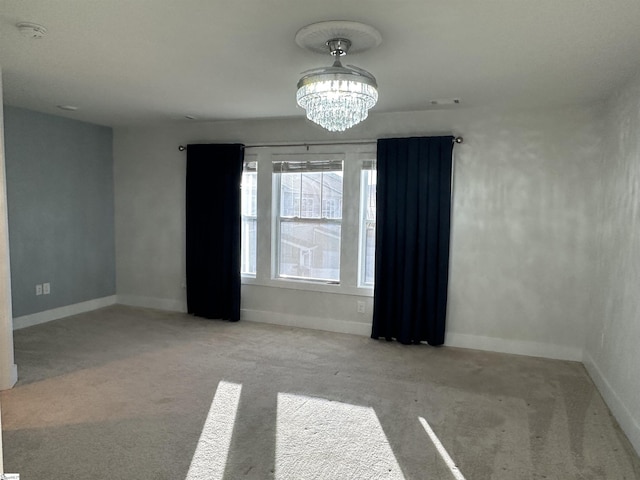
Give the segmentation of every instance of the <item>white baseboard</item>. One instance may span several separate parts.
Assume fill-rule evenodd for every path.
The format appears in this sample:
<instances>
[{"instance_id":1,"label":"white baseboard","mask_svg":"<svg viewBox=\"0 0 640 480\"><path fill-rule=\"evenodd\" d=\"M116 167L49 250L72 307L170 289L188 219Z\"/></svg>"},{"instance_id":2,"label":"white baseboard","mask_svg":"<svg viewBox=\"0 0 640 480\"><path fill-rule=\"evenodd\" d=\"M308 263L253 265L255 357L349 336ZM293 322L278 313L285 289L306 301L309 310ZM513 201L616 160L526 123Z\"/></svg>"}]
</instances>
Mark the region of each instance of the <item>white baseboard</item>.
<instances>
[{"instance_id":1,"label":"white baseboard","mask_svg":"<svg viewBox=\"0 0 640 480\"><path fill-rule=\"evenodd\" d=\"M16 364L12 364L9 368L8 377L2 378L4 376L0 376L0 391L5 390L11 389L17 383L18 377L18 372Z\"/></svg>"},{"instance_id":2,"label":"white baseboard","mask_svg":"<svg viewBox=\"0 0 640 480\"><path fill-rule=\"evenodd\" d=\"M62 318L87 312L115 304L116 302L116 295L91 300L44 311L19 317L13 318L13 329L16 330L44 323Z\"/></svg>"},{"instance_id":3,"label":"white baseboard","mask_svg":"<svg viewBox=\"0 0 640 480\"><path fill-rule=\"evenodd\" d=\"M581 349L566 346L504 339L457 333L447 333L445 345L456 347L565 360L582 361L583 354ZM82 313L118 303L123 305L179 312L186 312L185 301L132 295L115 295L14 318L13 325L15 330ZM241 309L241 318L250 321L319 330L368 336L371 334L371 324L319 317L296 315L249 309Z\"/></svg>"},{"instance_id":4,"label":"white baseboard","mask_svg":"<svg viewBox=\"0 0 640 480\"><path fill-rule=\"evenodd\" d=\"M271 312L257 310L241 309L241 319L248 321L311 329L318 330L367 336L371 335L371 324L324 318Z\"/></svg>"},{"instance_id":5,"label":"white baseboard","mask_svg":"<svg viewBox=\"0 0 640 480\"><path fill-rule=\"evenodd\" d=\"M522 355L581 362L583 357L582 349L573 347L522 341L455 333L447 333L445 345L455 347ZM362 323L316 317L276 313L267 311L243 309L241 313L241 319L250 321L336 332L370 336L372 327L370 323Z\"/></svg>"},{"instance_id":6,"label":"white baseboard","mask_svg":"<svg viewBox=\"0 0 640 480\"><path fill-rule=\"evenodd\" d=\"M187 310L185 302L180 300L166 299L132 295L117 295L117 303L123 305L155 309L176 312L186 312Z\"/></svg>"},{"instance_id":7,"label":"white baseboard","mask_svg":"<svg viewBox=\"0 0 640 480\"><path fill-rule=\"evenodd\" d=\"M445 345L456 347L488 351L546 358L581 362L583 358L583 353L582 349L575 347L516 340L511 340L498 338L456 333L447 333L445 339Z\"/></svg>"},{"instance_id":8,"label":"white baseboard","mask_svg":"<svg viewBox=\"0 0 640 480\"><path fill-rule=\"evenodd\" d=\"M584 362L585 367L620 426L627 436L637 453L640 454L640 419L634 418L630 411L607 380L590 355L586 351L584 354Z\"/></svg>"},{"instance_id":9,"label":"white baseboard","mask_svg":"<svg viewBox=\"0 0 640 480\"><path fill-rule=\"evenodd\" d=\"M17 364L13 364L11 367L11 371L10 376L11 374L10 381L12 386L16 384L18 380L18 369Z\"/></svg>"},{"instance_id":10,"label":"white baseboard","mask_svg":"<svg viewBox=\"0 0 640 480\"><path fill-rule=\"evenodd\" d=\"M445 345L464 348L565 360L582 361L582 349L556 345L454 333L447 333ZM123 305L178 312L187 312L185 301L133 295L121 295L113 296L47 311L14 319L14 329L22 328L71 315L81 313L117 303ZM248 309L241 309L241 318L250 321L342 333L371 336L371 323L364 323L310 316L288 314ZM105 304L99 303L104 300Z\"/></svg>"}]
</instances>

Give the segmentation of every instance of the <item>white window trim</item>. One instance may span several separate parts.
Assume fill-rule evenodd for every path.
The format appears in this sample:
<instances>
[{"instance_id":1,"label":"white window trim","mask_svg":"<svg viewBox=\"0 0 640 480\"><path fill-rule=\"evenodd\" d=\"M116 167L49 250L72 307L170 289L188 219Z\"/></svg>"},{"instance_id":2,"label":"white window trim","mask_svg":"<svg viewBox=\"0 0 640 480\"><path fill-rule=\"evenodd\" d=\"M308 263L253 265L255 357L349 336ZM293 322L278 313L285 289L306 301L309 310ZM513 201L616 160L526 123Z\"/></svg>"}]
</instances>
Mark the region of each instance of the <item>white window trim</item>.
<instances>
[{"instance_id":1,"label":"white window trim","mask_svg":"<svg viewBox=\"0 0 640 480\"><path fill-rule=\"evenodd\" d=\"M359 268L358 275L358 285L364 288L373 288L374 285L366 284L364 280L365 274L365 269L364 267L366 251L366 221L364 218L366 210L368 207L368 199L364 191L360 191L360 211L359 220L360 224L359 253L358 264ZM365 169L361 169L360 174L360 184L362 187ZM375 222L377 228L377 218ZM374 165L373 169L375 169L375 161Z\"/></svg>"},{"instance_id":2,"label":"white window trim","mask_svg":"<svg viewBox=\"0 0 640 480\"><path fill-rule=\"evenodd\" d=\"M376 159L376 143L346 145L326 145L279 147L249 147L257 162L257 191L258 206L257 215L256 276L242 275L242 284L311 291L370 297L373 296L373 286L359 286L359 257L360 243L361 173L363 161ZM340 258L340 284L327 283L311 280L276 278L277 266L275 233L277 218L272 214L278 206L274 194L273 161L283 160L279 157L295 155L298 159L310 154L316 158L324 154L344 154L343 173L343 193L342 236Z\"/></svg>"},{"instance_id":3,"label":"white window trim","mask_svg":"<svg viewBox=\"0 0 640 480\"><path fill-rule=\"evenodd\" d=\"M245 156L243 163L256 162L257 160L256 156L250 154ZM241 278L255 278L255 274L250 272L241 272ZM245 216L251 218L256 218L256 228L259 221L257 219L258 215L257 204L256 209L255 216ZM241 212L241 223L244 216ZM256 188L257 186L257 177L256 179ZM256 262L257 260L257 252L256 254ZM256 172L257 174L257 167Z\"/></svg>"},{"instance_id":4,"label":"white window trim","mask_svg":"<svg viewBox=\"0 0 640 480\"><path fill-rule=\"evenodd\" d=\"M340 284L342 280L342 273L340 273L340 278L336 280L313 278L304 278L292 276L287 276L280 273L278 262L283 252L276 250L282 247L278 237L278 233L283 223L291 222L327 224L333 224L340 225L342 234L340 240L341 246L344 236L344 219L321 219L304 216L303 207L303 194L300 199L299 214L293 217L283 216L279 216L280 211L281 193L281 185L278 181L276 176L272 174L273 180L273 185L272 192L273 198L272 203L273 207L272 210L274 217L272 236L275 245L275 249L273 253L274 259L272 277L277 280L286 280L296 282L300 281L321 284ZM272 155L272 167L279 162L295 161L324 162L330 162L335 161L340 163L344 181L344 164L345 156L343 152L330 153L306 152L305 153L283 154L281 153ZM340 271L343 267L341 249ZM344 185L343 183L342 192L343 198L345 193Z\"/></svg>"}]
</instances>

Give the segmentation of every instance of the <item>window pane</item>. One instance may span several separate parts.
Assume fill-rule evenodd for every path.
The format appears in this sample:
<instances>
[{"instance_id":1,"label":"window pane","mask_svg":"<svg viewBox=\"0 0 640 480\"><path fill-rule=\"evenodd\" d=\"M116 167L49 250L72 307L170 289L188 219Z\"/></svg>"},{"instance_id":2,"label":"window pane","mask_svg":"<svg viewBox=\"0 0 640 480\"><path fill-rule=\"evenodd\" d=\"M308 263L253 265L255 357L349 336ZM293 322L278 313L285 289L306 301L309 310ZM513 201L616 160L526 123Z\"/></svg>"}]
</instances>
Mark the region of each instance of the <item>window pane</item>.
<instances>
[{"instance_id":1,"label":"window pane","mask_svg":"<svg viewBox=\"0 0 640 480\"><path fill-rule=\"evenodd\" d=\"M375 240L376 218L376 191L377 181L376 170L363 170L361 188L363 197L362 208L362 221L361 236L362 236L360 257L361 261L361 284L366 285L374 285L375 271Z\"/></svg>"},{"instance_id":2,"label":"window pane","mask_svg":"<svg viewBox=\"0 0 640 480\"><path fill-rule=\"evenodd\" d=\"M280 221L280 251L279 268L280 276L287 276L330 281L339 281L340 273L340 244L341 226L337 224L312 223L301 221Z\"/></svg>"},{"instance_id":3,"label":"window pane","mask_svg":"<svg viewBox=\"0 0 640 480\"><path fill-rule=\"evenodd\" d=\"M242 176L241 195L241 213L242 217L241 228L241 273L246 274L255 275L256 271L256 233L257 223L256 219L257 213L257 165L255 161L253 162L245 162Z\"/></svg>"},{"instance_id":4,"label":"window pane","mask_svg":"<svg viewBox=\"0 0 640 480\"><path fill-rule=\"evenodd\" d=\"M279 217L278 243L279 247L277 260L278 276L338 282L340 278L340 255L343 175L341 161L324 161L274 162L274 178L279 181L280 206Z\"/></svg>"},{"instance_id":5,"label":"window pane","mask_svg":"<svg viewBox=\"0 0 640 480\"><path fill-rule=\"evenodd\" d=\"M373 285L375 278L375 222L371 223L367 223L365 233L364 269L363 285Z\"/></svg>"},{"instance_id":6,"label":"window pane","mask_svg":"<svg viewBox=\"0 0 640 480\"><path fill-rule=\"evenodd\" d=\"M281 179L280 194L280 216L290 218L296 217L305 218L321 218L340 219L342 215L342 196L343 176L341 171L337 172L330 171L324 172L286 173L279 174Z\"/></svg>"},{"instance_id":7,"label":"window pane","mask_svg":"<svg viewBox=\"0 0 640 480\"><path fill-rule=\"evenodd\" d=\"M316 173L304 173L300 174L301 184L301 201L300 218L320 218L320 207L322 187L322 172Z\"/></svg>"},{"instance_id":8,"label":"window pane","mask_svg":"<svg viewBox=\"0 0 640 480\"><path fill-rule=\"evenodd\" d=\"M257 237L256 232L257 223L255 218L242 218L242 224L241 265L241 274L256 274L256 243Z\"/></svg>"},{"instance_id":9,"label":"window pane","mask_svg":"<svg viewBox=\"0 0 640 480\"><path fill-rule=\"evenodd\" d=\"M327 172L323 173L322 194L322 217L330 219L342 219L342 202L343 172Z\"/></svg>"},{"instance_id":10,"label":"window pane","mask_svg":"<svg viewBox=\"0 0 640 480\"><path fill-rule=\"evenodd\" d=\"M280 213L281 217L296 217L300 216L300 206L301 184L300 173L280 173L281 190L280 197Z\"/></svg>"}]
</instances>

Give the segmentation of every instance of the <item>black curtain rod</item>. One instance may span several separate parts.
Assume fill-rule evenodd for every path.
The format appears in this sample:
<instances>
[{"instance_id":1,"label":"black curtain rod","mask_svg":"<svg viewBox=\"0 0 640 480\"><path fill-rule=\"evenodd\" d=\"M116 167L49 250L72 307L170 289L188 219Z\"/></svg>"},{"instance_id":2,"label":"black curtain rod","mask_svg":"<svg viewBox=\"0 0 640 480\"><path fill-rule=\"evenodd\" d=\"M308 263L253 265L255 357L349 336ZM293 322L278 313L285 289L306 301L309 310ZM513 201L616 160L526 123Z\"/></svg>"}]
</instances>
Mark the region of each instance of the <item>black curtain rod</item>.
<instances>
[{"instance_id":1,"label":"black curtain rod","mask_svg":"<svg viewBox=\"0 0 640 480\"><path fill-rule=\"evenodd\" d=\"M313 143L294 143L272 144L251 144L245 145L245 148L274 147L296 147L303 146L301 147L320 146L345 145L366 144L372 144L376 143L376 140L369 140L367 141L351 141L335 142ZM464 141L463 137L459 136L453 138L453 144L462 144ZM186 147L182 145L179 145L178 150L182 152L186 150Z\"/></svg>"}]
</instances>

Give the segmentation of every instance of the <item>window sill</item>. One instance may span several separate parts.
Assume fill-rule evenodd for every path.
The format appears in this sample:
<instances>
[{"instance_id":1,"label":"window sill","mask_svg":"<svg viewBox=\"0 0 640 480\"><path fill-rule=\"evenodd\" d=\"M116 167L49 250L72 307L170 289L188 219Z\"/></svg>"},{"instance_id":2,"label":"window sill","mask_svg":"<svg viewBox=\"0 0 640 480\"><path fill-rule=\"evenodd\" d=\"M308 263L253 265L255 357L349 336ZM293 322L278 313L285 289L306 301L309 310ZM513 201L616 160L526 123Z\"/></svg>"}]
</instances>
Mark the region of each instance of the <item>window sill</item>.
<instances>
[{"instance_id":1,"label":"window sill","mask_svg":"<svg viewBox=\"0 0 640 480\"><path fill-rule=\"evenodd\" d=\"M281 279L275 279L261 280L251 276L242 276L241 281L242 285L248 285L295 290L314 291L324 293L369 297L373 297L373 287L363 287L351 286L313 281Z\"/></svg>"}]
</instances>

